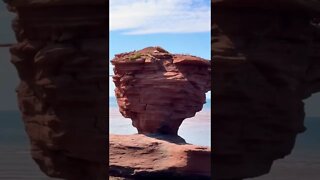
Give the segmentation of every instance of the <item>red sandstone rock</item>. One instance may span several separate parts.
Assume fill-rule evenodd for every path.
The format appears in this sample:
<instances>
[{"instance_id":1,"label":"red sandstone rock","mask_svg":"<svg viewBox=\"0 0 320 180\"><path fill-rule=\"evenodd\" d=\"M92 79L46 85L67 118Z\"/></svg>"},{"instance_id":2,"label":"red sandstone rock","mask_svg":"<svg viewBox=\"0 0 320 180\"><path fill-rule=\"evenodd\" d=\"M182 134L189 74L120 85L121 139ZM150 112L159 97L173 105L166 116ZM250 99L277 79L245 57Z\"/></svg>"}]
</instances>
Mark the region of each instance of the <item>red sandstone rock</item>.
<instances>
[{"instance_id":1,"label":"red sandstone rock","mask_svg":"<svg viewBox=\"0 0 320 180\"><path fill-rule=\"evenodd\" d=\"M109 175L135 178L140 178L159 179L160 177L164 179L211 179L211 160L210 162L211 150L207 147L197 146L188 144L167 142L173 140L173 136L166 136L161 138L161 136L155 137L149 137L145 135L138 134L136 135L110 135L110 143Z\"/></svg>"},{"instance_id":2,"label":"red sandstone rock","mask_svg":"<svg viewBox=\"0 0 320 180\"><path fill-rule=\"evenodd\" d=\"M227 3L233 0L220 1L218 6L214 5L212 10L214 19L212 27L213 34L212 41L212 56L214 69L213 74L213 88L214 110L212 114L212 121L213 127L212 131L213 155L213 179L218 180L240 179L257 176L268 173L273 161L290 154L294 146L296 136L305 130L304 124L304 106L303 99L320 90L319 56L320 34L319 30L310 23L312 16L304 11L292 11L291 6L278 7L276 1L268 1L268 7L274 7L267 9L256 4L263 1L252 1L250 8L241 6L250 1L243 0L238 3Z\"/></svg>"},{"instance_id":3,"label":"red sandstone rock","mask_svg":"<svg viewBox=\"0 0 320 180\"><path fill-rule=\"evenodd\" d=\"M210 62L201 58L189 55L172 54L159 47L150 47L137 51L116 55L112 62L115 67L114 70L115 74L113 78L116 88L115 92L120 110L123 116L132 119L133 125L137 128L139 133L160 133L176 135L179 127L185 118L189 118L194 116L196 112L200 111L205 101L205 93L210 90L211 79L210 77L211 71Z\"/></svg>"},{"instance_id":4,"label":"red sandstone rock","mask_svg":"<svg viewBox=\"0 0 320 180\"><path fill-rule=\"evenodd\" d=\"M107 145L108 141L107 120L107 112L108 88L106 75L108 64L107 31L107 17L104 0L58 1L49 0L45 1L35 0L9 1L11 8L17 12L18 16L12 24L17 37L18 43L12 46L10 50L12 55L11 61L16 67L21 81L17 89L18 100L26 131L30 140L32 157L37 163L42 171L51 177L57 177L72 180L107 180Z\"/></svg>"}]
</instances>

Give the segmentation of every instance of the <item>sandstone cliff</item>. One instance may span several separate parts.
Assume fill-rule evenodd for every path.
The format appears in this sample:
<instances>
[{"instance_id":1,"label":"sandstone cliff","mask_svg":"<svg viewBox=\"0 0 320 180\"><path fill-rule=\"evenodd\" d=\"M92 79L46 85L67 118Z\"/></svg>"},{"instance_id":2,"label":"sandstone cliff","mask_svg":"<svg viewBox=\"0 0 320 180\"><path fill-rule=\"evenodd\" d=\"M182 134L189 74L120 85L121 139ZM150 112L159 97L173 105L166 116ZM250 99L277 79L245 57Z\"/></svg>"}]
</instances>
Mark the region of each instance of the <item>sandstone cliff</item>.
<instances>
[{"instance_id":1,"label":"sandstone cliff","mask_svg":"<svg viewBox=\"0 0 320 180\"><path fill-rule=\"evenodd\" d=\"M18 100L27 133L30 140L32 157L37 163L43 172L50 176L73 180L83 179L88 180L100 179L105 180L107 176L107 168L106 164L107 158L107 111L108 89L106 73L108 68L107 27L107 17L104 0L94 1L72 1L72 9L64 0L57 4L53 1L23 1L14 0L9 2L9 9L17 13L17 17L12 24L18 43L10 48L12 56L11 61L16 67L21 81L17 89ZM34 7L35 2L40 3Z\"/></svg>"},{"instance_id":2,"label":"sandstone cliff","mask_svg":"<svg viewBox=\"0 0 320 180\"><path fill-rule=\"evenodd\" d=\"M274 160L284 157L292 152L297 134L305 131L304 122L304 108L303 99L320 90L320 74L318 70L320 56L319 52L320 38L319 29L311 23L313 16L305 11L292 11L290 4L285 8L275 8L276 3L270 3L273 9L262 8L256 3L249 7L241 6L249 1L244 0L242 5L235 3L230 5L227 1L220 1L218 6L213 5L212 11L214 19L212 26L212 56L214 69L213 74L213 87L214 109L212 114L213 124L212 136L213 150L213 173L214 179L239 179L257 176L268 173Z\"/></svg>"},{"instance_id":3,"label":"sandstone cliff","mask_svg":"<svg viewBox=\"0 0 320 180\"><path fill-rule=\"evenodd\" d=\"M177 135L178 129L182 122L186 118L193 117L195 113L201 110L206 99L205 93L211 89L211 72L210 61L205 60L191 55L171 54L165 50L159 47L150 47L141 50L127 53L119 54L112 60L112 64L115 66L114 70L115 74L113 78L116 87L115 91L120 111L124 117L131 118L133 122L133 126L137 128L139 133L157 133Z\"/></svg>"}]
</instances>

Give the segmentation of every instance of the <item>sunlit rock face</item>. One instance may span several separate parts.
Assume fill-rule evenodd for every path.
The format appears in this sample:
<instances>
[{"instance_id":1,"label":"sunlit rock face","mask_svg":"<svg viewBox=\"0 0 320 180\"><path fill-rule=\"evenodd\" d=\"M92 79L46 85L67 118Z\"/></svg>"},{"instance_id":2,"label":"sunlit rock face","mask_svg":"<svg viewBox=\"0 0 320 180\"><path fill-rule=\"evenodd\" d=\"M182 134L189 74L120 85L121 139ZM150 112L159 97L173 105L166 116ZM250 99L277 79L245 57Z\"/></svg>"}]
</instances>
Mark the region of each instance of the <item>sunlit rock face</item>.
<instances>
[{"instance_id":1,"label":"sunlit rock face","mask_svg":"<svg viewBox=\"0 0 320 180\"><path fill-rule=\"evenodd\" d=\"M30 140L32 157L37 163L42 171L49 176L72 180L82 179L86 180L107 179L107 146L108 142L107 119L107 113L108 89L106 72L108 67L107 28L107 16L104 1L91 1L87 0L75 1L31 1L9 1L9 9L19 14L12 24L16 35L17 43L11 47L12 62L16 67L21 81L17 89L18 100L26 131Z\"/></svg>"},{"instance_id":2,"label":"sunlit rock face","mask_svg":"<svg viewBox=\"0 0 320 180\"><path fill-rule=\"evenodd\" d=\"M115 92L120 110L123 116L132 119L133 126L137 128L139 133L156 133L177 135L177 131L183 120L194 116L196 112L201 110L206 99L205 93L210 90L211 71L210 62L201 58L189 55L175 54L171 54L165 50L159 47L149 47L141 50L117 55L112 61L115 74L113 78L116 88Z\"/></svg>"},{"instance_id":3,"label":"sunlit rock face","mask_svg":"<svg viewBox=\"0 0 320 180\"><path fill-rule=\"evenodd\" d=\"M239 179L257 176L268 173L274 160L283 158L292 152L297 134L305 131L304 122L304 108L303 99L320 90L320 75L319 71L320 61L319 49L320 45L320 35L319 28L312 23L314 17L312 13L306 13L305 9L300 11L292 11L291 5L275 8L277 3L269 4L268 8L260 8L257 2L244 7L247 1L238 1L232 4L222 0L213 5L212 39L213 79L213 90L214 110L212 114L213 127L212 131L213 157L213 177L218 180Z\"/></svg>"}]
</instances>

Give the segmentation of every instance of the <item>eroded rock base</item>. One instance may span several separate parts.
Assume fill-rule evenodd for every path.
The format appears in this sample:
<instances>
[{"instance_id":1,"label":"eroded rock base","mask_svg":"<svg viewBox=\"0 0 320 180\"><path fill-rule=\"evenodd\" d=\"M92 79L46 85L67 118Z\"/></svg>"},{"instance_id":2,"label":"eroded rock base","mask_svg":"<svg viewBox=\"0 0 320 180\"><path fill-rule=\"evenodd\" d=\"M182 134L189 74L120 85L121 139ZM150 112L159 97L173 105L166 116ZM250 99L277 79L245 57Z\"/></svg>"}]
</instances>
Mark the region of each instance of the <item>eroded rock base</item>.
<instances>
[{"instance_id":1,"label":"eroded rock base","mask_svg":"<svg viewBox=\"0 0 320 180\"><path fill-rule=\"evenodd\" d=\"M211 149L208 147L192 145L181 142L172 143L172 139L178 139L174 136L168 136L159 138L155 136L151 137L146 135L137 134L135 135L110 135L110 139L109 143L110 147L109 152L110 157L109 162L109 175L117 177L136 179L182 179L186 180L197 179L202 180L211 179Z\"/></svg>"}]
</instances>

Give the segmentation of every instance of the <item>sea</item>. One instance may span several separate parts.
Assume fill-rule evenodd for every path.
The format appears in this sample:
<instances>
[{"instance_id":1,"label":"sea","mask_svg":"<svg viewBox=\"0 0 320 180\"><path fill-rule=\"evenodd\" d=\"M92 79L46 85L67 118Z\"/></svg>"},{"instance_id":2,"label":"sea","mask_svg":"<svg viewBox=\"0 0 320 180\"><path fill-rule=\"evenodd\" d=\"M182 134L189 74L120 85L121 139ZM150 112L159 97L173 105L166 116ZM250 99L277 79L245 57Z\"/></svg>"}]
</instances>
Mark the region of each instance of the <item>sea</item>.
<instances>
[{"instance_id":1,"label":"sea","mask_svg":"<svg viewBox=\"0 0 320 180\"><path fill-rule=\"evenodd\" d=\"M32 159L30 155L30 151L29 141L26 134L21 118L20 112L16 111L0 111L0 180L48 180L54 178L49 178L43 174L35 163Z\"/></svg>"},{"instance_id":2,"label":"sea","mask_svg":"<svg viewBox=\"0 0 320 180\"><path fill-rule=\"evenodd\" d=\"M275 161L271 169L270 173L260 177L248 179L249 180L320 180L320 117L307 117L305 120L305 127L308 129L303 133L298 135L297 137L295 146L291 154L283 159Z\"/></svg>"},{"instance_id":3,"label":"sea","mask_svg":"<svg viewBox=\"0 0 320 180\"><path fill-rule=\"evenodd\" d=\"M39 169L35 162L31 159L29 141L22 122L20 112L16 111L0 111L0 180L48 180L53 179L45 176ZM274 164L269 174L257 178L253 178L249 180L315 180L320 179L320 117L308 117L305 121L305 125L308 130L304 133L299 135L297 139L295 148L292 152L292 154L283 159L277 160ZM198 112L195 117L191 118L185 120L179 130L179 135L185 139L188 143L206 146L210 146L211 137L210 124L210 111L211 101L208 100L202 111ZM116 102L110 102L110 133L119 134L133 134L137 132L131 125L131 120L122 117L118 110Z\"/></svg>"}]
</instances>

